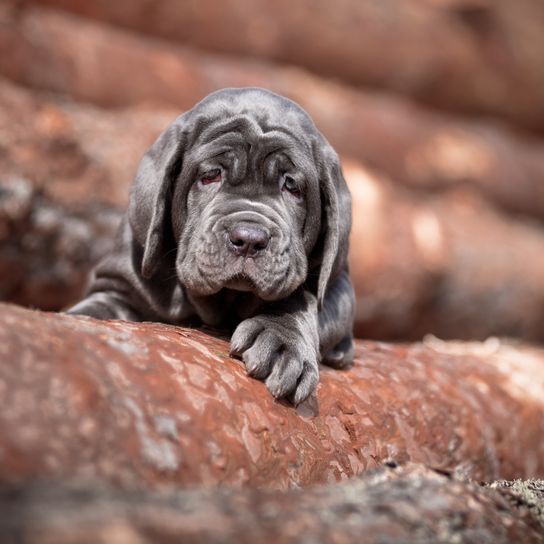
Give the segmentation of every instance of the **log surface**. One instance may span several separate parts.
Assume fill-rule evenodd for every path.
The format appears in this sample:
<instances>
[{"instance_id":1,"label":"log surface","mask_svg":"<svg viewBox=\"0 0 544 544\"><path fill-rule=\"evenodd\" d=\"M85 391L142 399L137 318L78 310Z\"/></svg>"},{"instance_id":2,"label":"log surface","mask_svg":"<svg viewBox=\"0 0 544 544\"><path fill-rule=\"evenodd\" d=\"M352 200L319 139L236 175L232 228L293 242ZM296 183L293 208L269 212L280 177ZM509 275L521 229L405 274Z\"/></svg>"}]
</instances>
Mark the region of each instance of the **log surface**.
<instances>
[{"instance_id":1,"label":"log surface","mask_svg":"<svg viewBox=\"0 0 544 544\"><path fill-rule=\"evenodd\" d=\"M43 313L1 304L0 311L0 431L2 456L0 482L15 483L45 476L62 478L99 477L127 486L207 485L222 484L284 488L342 480L391 460L401 463L411 461L485 481L544 476L544 352L535 349L510 347L491 340L484 344L447 343L430 339L426 344L394 345L358 341L356 363L349 372L322 369L317 398L297 408L274 401L262 383L248 378L241 362L228 357L228 342L202 331L150 323L100 322L87 318Z\"/></svg>"},{"instance_id":2,"label":"log surface","mask_svg":"<svg viewBox=\"0 0 544 544\"><path fill-rule=\"evenodd\" d=\"M544 508L544 481L528 482L537 495L531 500L524 494L501 487L489 489L414 465L400 468L383 468L344 484L283 492L264 490L231 490L223 489L150 492L117 490L95 484L68 486L59 482L50 482L19 488L0 489L0 537L4 544L83 544L144 544L189 542L194 543L272 543L276 544L332 542L346 544L409 542L430 542L483 544L544 543L544 521L538 517L534 507Z\"/></svg>"}]
</instances>

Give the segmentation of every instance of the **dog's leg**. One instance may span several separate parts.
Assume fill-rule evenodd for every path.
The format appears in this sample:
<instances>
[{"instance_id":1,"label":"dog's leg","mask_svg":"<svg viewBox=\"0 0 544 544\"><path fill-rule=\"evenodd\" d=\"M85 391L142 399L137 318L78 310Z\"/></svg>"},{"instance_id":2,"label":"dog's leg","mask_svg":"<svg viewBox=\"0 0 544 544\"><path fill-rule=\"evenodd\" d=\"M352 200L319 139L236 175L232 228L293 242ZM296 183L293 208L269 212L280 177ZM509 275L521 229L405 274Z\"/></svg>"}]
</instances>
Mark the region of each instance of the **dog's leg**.
<instances>
[{"instance_id":1,"label":"dog's leg","mask_svg":"<svg viewBox=\"0 0 544 544\"><path fill-rule=\"evenodd\" d=\"M353 326L355 299L351 281L346 269L328 288L324 301L323 307L318 316L319 322L319 330L321 362L326 365L335 368L346 368L352 364L354 355L352 330Z\"/></svg>"},{"instance_id":2,"label":"dog's leg","mask_svg":"<svg viewBox=\"0 0 544 544\"><path fill-rule=\"evenodd\" d=\"M295 404L302 402L315 390L318 382L319 339L318 335L317 302L315 296L301 288L286 299L263 306L259 314L240 322L231 339L231 354L241 357L250 376L265 381L268 388L276 398L287 398Z\"/></svg>"},{"instance_id":3,"label":"dog's leg","mask_svg":"<svg viewBox=\"0 0 544 544\"><path fill-rule=\"evenodd\" d=\"M105 320L112 319L116 319L128 321L140 321L141 317L128 303L120 294L113 291L104 291L91 294L67 310L66 313L74 315L83 315Z\"/></svg>"},{"instance_id":4,"label":"dog's leg","mask_svg":"<svg viewBox=\"0 0 544 544\"><path fill-rule=\"evenodd\" d=\"M178 323L194 315L194 310L176 276L173 258L174 252L164 257L161 266L152 278L144 278L141 273L143 249L134 238L132 231L125 218L122 223L118 232L114 250L94 269L87 296L77 304L65 311L70 314L85 315L101 319L119 319L133 321L159 321L169 323Z\"/></svg>"}]
</instances>

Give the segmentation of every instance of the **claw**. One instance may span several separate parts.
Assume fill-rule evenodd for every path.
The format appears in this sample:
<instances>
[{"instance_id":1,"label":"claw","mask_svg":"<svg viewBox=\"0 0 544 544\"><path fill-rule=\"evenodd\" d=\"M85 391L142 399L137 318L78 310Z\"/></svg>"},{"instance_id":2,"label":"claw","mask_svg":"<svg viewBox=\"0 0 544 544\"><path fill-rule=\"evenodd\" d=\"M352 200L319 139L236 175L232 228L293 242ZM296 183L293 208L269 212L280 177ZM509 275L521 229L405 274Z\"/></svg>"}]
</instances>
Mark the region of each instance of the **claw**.
<instances>
[{"instance_id":1,"label":"claw","mask_svg":"<svg viewBox=\"0 0 544 544\"><path fill-rule=\"evenodd\" d=\"M248 349L249 349L263 329L263 327L251 320L245 320L238 325L232 336L230 346L230 356L240 356Z\"/></svg>"},{"instance_id":2,"label":"claw","mask_svg":"<svg viewBox=\"0 0 544 544\"><path fill-rule=\"evenodd\" d=\"M293 397L293 404L296 406L306 400L316 388L319 380L319 372L317 366L310 365L308 362L305 362L302 374Z\"/></svg>"},{"instance_id":3,"label":"claw","mask_svg":"<svg viewBox=\"0 0 544 544\"><path fill-rule=\"evenodd\" d=\"M290 357L288 353L285 353L283 357L278 360L274 366L270 375L266 381L266 385L275 397L278 398L286 397L295 389L303 368L303 365L295 358Z\"/></svg>"}]
</instances>

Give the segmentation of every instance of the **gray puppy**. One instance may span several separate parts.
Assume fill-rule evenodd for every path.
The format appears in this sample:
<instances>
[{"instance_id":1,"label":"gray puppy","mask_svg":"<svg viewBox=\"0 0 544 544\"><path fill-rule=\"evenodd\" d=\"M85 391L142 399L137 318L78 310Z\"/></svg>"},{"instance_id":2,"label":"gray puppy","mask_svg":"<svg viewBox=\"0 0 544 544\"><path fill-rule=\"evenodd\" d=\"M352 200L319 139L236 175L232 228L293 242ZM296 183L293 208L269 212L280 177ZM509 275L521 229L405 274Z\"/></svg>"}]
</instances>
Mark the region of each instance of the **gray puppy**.
<instances>
[{"instance_id":1,"label":"gray puppy","mask_svg":"<svg viewBox=\"0 0 544 544\"><path fill-rule=\"evenodd\" d=\"M341 369L353 361L352 332L354 297L347 266L348 239L351 223L351 200L337 156L305 111L292 101L260 88L223 89L210 95L172 123L142 157L131 192L129 207L118 232L115 250L96 267L87 297L67 311L103 319L148 320L179 324L196 317L209 326L232 326L231 353L242 358L250 375L263 381L276 398L286 397L297 405L317 388L319 362Z\"/></svg>"}]
</instances>

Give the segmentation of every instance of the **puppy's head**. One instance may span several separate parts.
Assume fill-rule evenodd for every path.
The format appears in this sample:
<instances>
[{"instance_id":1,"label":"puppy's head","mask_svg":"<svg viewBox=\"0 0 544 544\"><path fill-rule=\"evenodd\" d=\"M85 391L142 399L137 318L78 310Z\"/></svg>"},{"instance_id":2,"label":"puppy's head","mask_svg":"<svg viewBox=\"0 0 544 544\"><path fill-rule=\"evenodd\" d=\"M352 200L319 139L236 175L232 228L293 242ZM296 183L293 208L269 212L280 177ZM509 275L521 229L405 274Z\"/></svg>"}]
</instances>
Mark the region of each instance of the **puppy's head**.
<instances>
[{"instance_id":1,"label":"puppy's head","mask_svg":"<svg viewBox=\"0 0 544 544\"><path fill-rule=\"evenodd\" d=\"M351 216L350 197L335 153L305 112L294 102L262 89L224 89L212 94L176 120L158 139L142 159L131 193L129 221L137 240L143 247L142 275L150 279L161 267L174 265L179 280L190 293L203 296L215 294L224 288L252 292L264 300L278 300L287 296L303 283L322 300L328 283L345 265Z\"/></svg>"}]
</instances>

